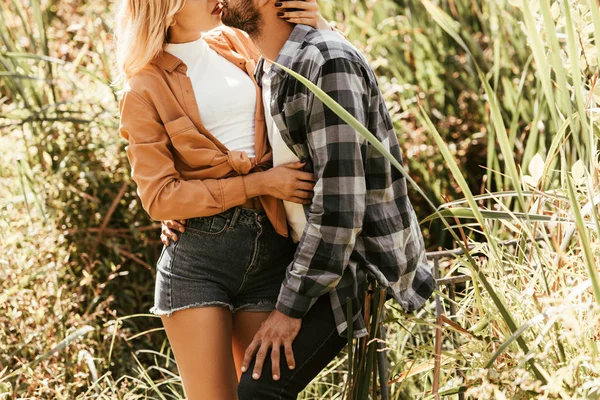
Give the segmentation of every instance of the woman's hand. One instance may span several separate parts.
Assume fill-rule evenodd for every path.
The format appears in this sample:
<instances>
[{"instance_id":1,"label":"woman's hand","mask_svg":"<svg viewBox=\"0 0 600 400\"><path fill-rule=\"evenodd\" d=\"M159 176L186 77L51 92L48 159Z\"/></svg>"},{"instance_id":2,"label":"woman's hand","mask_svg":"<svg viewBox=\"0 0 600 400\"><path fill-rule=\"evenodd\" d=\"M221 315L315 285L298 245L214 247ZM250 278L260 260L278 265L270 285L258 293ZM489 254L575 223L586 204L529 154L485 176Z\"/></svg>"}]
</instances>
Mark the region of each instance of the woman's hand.
<instances>
[{"instance_id":1,"label":"woman's hand","mask_svg":"<svg viewBox=\"0 0 600 400\"><path fill-rule=\"evenodd\" d=\"M275 6L281 9L278 15L290 23L307 25L317 29L323 29L328 30L332 28L327 21L321 15L318 7L317 0L278 0Z\"/></svg>"},{"instance_id":2,"label":"woman's hand","mask_svg":"<svg viewBox=\"0 0 600 400\"><path fill-rule=\"evenodd\" d=\"M243 176L246 193L249 198L265 195L269 195L283 200L301 204L311 204L313 196L314 178L312 173L301 171L306 163L299 162L295 162L275 167L263 172L256 172ZM161 241L165 246L169 246L171 241L177 242L179 238L178 235L185 231L186 220L164 220L161 225Z\"/></svg>"},{"instance_id":3,"label":"woman's hand","mask_svg":"<svg viewBox=\"0 0 600 400\"><path fill-rule=\"evenodd\" d=\"M276 167L264 172L265 176L265 189L267 193L272 196L283 200L301 204L311 204L313 195L314 184L314 178L312 173L301 171L306 163L299 162L295 162Z\"/></svg>"},{"instance_id":4,"label":"woman's hand","mask_svg":"<svg viewBox=\"0 0 600 400\"><path fill-rule=\"evenodd\" d=\"M283 200L301 204L311 204L313 195L314 181L313 174L301 170L305 164L301 162L295 162L275 167L263 172L257 172L248 174L243 177L247 197L251 198L263 195L269 195Z\"/></svg>"}]
</instances>

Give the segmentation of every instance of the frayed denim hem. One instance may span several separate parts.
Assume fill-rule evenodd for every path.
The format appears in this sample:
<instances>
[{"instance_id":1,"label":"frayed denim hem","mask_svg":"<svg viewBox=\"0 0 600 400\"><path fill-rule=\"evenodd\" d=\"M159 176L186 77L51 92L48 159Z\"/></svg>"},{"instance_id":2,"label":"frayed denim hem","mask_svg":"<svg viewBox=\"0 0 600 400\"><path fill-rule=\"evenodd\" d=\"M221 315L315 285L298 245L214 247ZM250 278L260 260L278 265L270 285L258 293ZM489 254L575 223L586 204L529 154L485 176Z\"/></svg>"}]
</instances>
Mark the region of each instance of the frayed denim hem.
<instances>
[{"instance_id":1,"label":"frayed denim hem","mask_svg":"<svg viewBox=\"0 0 600 400\"><path fill-rule=\"evenodd\" d=\"M268 301L261 301L263 302L245 304L237 307L233 310L233 314L239 311L254 312L272 312L275 308L275 303Z\"/></svg>"},{"instance_id":2,"label":"frayed denim hem","mask_svg":"<svg viewBox=\"0 0 600 400\"><path fill-rule=\"evenodd\" d=\"M148 311L154 315L161 316L165 315L169 317L175 312L186 309L195 308L218 307L222 307L229 308L230 312L234 312L233 306L227 303L218 301L213 301L211 302L196 303L185 306L173 309L169 311L162 310L157 307L153 307Z\"/></svg>"}]
</instances>

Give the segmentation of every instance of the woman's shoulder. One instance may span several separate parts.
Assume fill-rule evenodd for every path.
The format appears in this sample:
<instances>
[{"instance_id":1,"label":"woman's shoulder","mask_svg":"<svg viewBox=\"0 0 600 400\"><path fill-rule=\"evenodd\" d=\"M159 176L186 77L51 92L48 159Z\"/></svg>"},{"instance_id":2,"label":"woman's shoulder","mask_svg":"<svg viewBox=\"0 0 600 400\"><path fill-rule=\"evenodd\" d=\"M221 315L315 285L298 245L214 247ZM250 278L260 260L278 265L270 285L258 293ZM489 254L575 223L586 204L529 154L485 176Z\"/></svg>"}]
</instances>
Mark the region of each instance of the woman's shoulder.
<instances>
[{"instance_id":1,"label":"woman's shoulder","mask_svg":"<svg viewBox=\"0 0 600 400\"><path fill-rule=\"evenodd\" d=\"M153 103L155 98L160 98L162 93L169 88L166 79L167 79L165 71L166 68L160 55L155 58L143 68L130 77L124 84L122 92L125 93L131 92L145 100L149 103Z\"/></svg>"}]
</instances>

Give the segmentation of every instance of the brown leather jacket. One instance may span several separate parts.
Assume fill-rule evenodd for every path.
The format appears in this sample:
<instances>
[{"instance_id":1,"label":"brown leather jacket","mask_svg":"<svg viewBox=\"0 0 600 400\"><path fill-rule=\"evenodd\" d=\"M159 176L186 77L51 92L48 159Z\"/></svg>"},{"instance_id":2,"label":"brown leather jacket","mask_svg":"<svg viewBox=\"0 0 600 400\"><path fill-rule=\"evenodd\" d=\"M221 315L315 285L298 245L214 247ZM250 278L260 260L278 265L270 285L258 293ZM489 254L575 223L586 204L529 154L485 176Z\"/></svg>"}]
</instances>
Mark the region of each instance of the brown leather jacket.
<instances>
[{"instance_id":1,"label":"brown leather jacket","mask_svg":"<svg viewBox=\"0 0 600 400\"><path fill-rule=\"evenodd\" d=\"M155 220L178 219L215 215L235 206L262 206L276 231L283 236L288 236L287 222L282 202L270 196L263 196L254 200L247 198L242 175L267 169L272 166L272 156L267 140L263 106L260 89L256 85L255 158L249 158L244 151L230 151L203 127L190 78L186 75L186 65L178 58L166 52L162 52L144 69L128 80L120 104L120 133L129 143L126 149L132 169L132 177L138 187L138 193L145 211ZM220 27L206 35L205 39L211 48L249 74L255 83L254 70L260 54L249 38L244 32L228 27ZM208 97L219 93L206 93Z\"/></svg>"}]
</instances>

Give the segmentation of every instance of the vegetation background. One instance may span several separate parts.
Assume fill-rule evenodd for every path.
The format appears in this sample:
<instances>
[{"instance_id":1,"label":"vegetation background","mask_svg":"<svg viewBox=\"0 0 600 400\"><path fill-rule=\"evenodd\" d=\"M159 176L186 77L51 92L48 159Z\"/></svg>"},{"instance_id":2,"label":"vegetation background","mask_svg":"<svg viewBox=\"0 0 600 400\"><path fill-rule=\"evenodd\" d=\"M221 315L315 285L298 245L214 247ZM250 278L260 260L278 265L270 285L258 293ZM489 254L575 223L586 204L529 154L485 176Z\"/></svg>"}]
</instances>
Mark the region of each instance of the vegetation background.
<instances>
[{"instance_id":1,"label":"vegetation background","mask_svg":"<svg viewBox=\"0 0 600 400\"><path fill-rule=\"evenodd\" d=\"M600 47L600 3L596 0L320 0L322 10L368 58L377 74L404 149L407 170L417 186L411 193L430 249L469 248L440 262L440 276L467 275L473 279L457 286L454 301L443 286L439 290L441 313L455 319L437 317L433 301L415 315L405 315L391 303L385 306L390 388L392 399L459 398L488 399L541 399L600 398L599 323L600 300L599 129L600 96L598 54ZM159 320L147 313L153 298L154 264L159 251L158 228L141 209L118 131L118 87L109 86L115 76L112 37L114 2L107 0L4 0L0 1L0 379L0 398L81 399L184 398L174 361ZM303 392L302 399L341 399L348 377L347 360L341 355Z\"/></svg>"}]
</instances>

